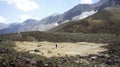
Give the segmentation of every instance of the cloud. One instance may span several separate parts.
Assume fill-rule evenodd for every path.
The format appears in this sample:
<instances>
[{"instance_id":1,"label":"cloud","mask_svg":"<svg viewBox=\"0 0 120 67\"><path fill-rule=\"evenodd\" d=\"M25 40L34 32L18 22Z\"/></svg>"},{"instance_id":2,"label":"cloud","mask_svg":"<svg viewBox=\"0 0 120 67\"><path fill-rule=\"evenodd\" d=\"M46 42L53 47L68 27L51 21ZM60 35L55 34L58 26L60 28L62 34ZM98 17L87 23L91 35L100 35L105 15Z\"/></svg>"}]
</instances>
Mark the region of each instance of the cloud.
<instances>
[{"instance_id":1,"label":"cloud","mask_svg":"<svg viewBox=\"0 0 120 67\"><path fill-rule=\"evenodd\" d=\"M21 15L20 18L24 21L28 19L31 19L32 17L28 15Z\"/></svg>"},{"instance_id":2,"label":"cloud","mask_svg":"<svg viewBox=\"0 0 120 67\"><path fill-rule=\"evenodd\" d=\"M31 0L4 0L9 4L14 5L18 8L17 9L24 11L29 11L39 8L39 6L35 1Z\"/></svg>"},{"instance_id":3,"label":"cloud","mask_svg":"<svg viewBox=\"0 0 120 67\"><path fill-rule=\"evenodd\" d=\"M80 3L83 4L92 4L93 2L93 0L81 0Z\"/></svg>"},{"instance_id":4,"label":"cloud","mask_svg":"<svg viewBox=\"0 0 120 67\"><path fill-rule=\"evenodd\" d=\"M5 19L3 16L2 16L0 16L0 23L7 23L6 17Z\"/></svg>"}]
</instances>

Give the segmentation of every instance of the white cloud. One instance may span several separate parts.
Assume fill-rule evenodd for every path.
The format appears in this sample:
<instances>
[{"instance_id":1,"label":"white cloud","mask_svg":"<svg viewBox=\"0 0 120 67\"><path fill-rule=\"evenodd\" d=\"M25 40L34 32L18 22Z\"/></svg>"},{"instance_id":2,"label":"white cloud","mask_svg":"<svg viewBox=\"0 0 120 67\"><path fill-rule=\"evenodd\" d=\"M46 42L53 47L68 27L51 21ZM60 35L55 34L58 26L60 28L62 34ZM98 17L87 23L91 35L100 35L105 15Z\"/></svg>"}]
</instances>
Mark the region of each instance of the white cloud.
<instances>
[{"instance_id":1,"label":"white cloud","mask_svg":"<svg viewBox=\"0 0 120 67\"><path fill-rule=\"evenodd\" d=\"M11 4L16 6L17 8L18 9L24 11L29 11L39 8L39 6L35 1L31 0L4 0L9 4Z\"/></svg>"},{"instance_id":2,"label":"white cloud","mask_svg":"<svg viewBox=\"0 0 120 67\"><path fill-rule=\"evenodd\" d=\"M32 17L28 15L21 15L20 18L24 21L28 19L31 19Z\"/></svg>"},{"instance_id":3,"label":"white cloud","mask_svg":"<svg viewBox=\"0 0 120 67\"><path fill-rule=\"evenodd\" d=\"M6 17L5 19L3 16L2 16L0 16L0 23L7 23Z\"/></svg>"},{"instance_id":4,"label":"white cloud","mask_svg":"<svg viewBox=\"0 0 120 67\"><path fill-rule=\"evenodd\" d=\"M93 2L93 0L81 0L80 3L83 4L92 4Z\"/></svg>"}]
</instances>

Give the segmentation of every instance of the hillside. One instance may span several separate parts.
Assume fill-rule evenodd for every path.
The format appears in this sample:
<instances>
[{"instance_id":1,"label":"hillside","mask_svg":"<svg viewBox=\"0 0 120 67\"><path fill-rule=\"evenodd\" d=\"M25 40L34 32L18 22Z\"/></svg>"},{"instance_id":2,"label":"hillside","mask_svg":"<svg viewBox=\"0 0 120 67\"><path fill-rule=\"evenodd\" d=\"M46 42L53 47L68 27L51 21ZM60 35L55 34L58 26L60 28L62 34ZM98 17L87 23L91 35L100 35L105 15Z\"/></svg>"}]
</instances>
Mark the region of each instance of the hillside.
<instances>
[{"instance_id":1,"label":"hillside","mask_svg":"<svg viewBox=\"0 0 120 67\"><path fill-rule=\"evenodd\" d=\"M61 25L55 28L54 28L51 30L49 31L60 32L67 32L78 33L82 32L80 33L113 33L111 34L116 33L120 33L120 17L119 19L120 15L120 8L110 7L109 8L105 8L104 10L99 11L95 14L83 20L76 21L72 21Z\"/></svg>"},{"instance_id":2,"label":"hillside","mask_svg":"<svg viewBox=\"0 0 120 67\"><path fill-rule=\"evenodd\" d=\"M23 32L19 33L9 34L0 35L0 40L5 40L20 41L31 41L40 42L38 41L42 42L40 41L55 42L91 42L106 43L111 42L115 40L115 41L119 41L120 39L120 35L118 36L113 35L115 34L89 34L75 33L57 33L45 32L41 32L36 31L32 32Z\"/></svg>"}]
</instances>

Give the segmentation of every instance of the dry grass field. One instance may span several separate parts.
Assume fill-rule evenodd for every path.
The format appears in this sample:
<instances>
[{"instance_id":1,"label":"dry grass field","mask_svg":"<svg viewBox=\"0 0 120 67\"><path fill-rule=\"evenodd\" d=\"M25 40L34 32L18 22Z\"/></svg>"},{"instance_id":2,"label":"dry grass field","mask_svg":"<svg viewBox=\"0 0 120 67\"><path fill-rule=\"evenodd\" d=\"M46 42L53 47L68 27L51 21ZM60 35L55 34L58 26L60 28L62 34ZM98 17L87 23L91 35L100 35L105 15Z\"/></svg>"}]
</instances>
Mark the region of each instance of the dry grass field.
<instances>
[{"instance_id":1,"label":"dry grass field","mask_svg":"<svg viewBox=\"0 0 120 67\"><path fill-rule=\"evenodd\" d=\"M90 54L97 54L99 52L105 51L106 49L100 47L103 46L107 45L108 44L103 44L93 43L85 42L71 43L57 43L56 41L56 43L52 42L33 42L21 41L17 41L15 42L16 46L14 48L15 50L23 52L26 51L30 53L35 54L42 55L42 56L50 58L50 57L67 56L65 55L70 56L77 56L75 55L88 56ZM56 44L57 44L57 48L56 49Z\"/></svg>"}]
</instances>

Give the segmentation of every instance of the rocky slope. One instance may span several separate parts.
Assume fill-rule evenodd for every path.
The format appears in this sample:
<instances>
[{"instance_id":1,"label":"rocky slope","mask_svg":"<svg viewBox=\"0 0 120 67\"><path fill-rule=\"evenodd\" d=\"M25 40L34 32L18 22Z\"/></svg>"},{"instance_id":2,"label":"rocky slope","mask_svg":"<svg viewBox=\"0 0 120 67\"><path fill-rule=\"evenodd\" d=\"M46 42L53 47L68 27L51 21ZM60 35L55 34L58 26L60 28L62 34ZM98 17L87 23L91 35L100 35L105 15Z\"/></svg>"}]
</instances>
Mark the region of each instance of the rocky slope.
<instances>
[{"instance_id":1,"label":"rocky slope","mask_svg":"<svg viewBox=\"0 0 120 67\"><path fill-rule=\"evenodd\" d=\"M113 7L108 7L110 8L105 8L105 9L100 11L93 15L83 20L69 22L69 23L64 24L52 29L51 31L62 32L68 32L81 33L79 32L84 33L112 33L117 34L115 33L120 33L120 17L119 19L120 15L120 6L119 8Z\"/></svg>"}]
</instances>

